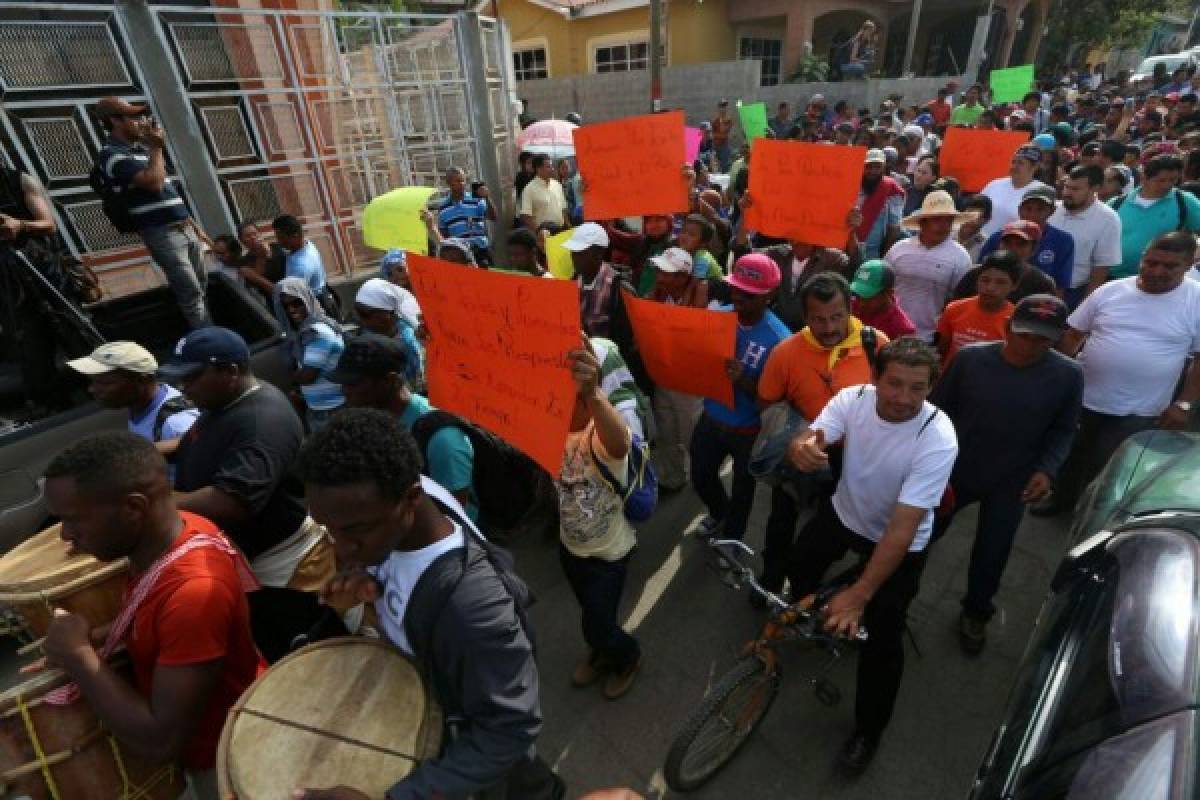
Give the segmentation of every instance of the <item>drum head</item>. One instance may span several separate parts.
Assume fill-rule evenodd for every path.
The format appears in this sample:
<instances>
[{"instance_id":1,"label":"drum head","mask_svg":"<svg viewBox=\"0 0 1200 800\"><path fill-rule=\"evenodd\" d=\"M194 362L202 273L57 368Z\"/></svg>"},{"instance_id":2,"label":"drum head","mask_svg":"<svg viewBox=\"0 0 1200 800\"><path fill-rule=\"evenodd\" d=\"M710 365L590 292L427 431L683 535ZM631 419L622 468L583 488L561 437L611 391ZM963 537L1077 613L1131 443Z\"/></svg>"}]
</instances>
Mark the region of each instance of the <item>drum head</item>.
<instances>
[{"instance_id":1,"label":"drum head","mask_svg":"<svg viewBox=\"0 0 1200 800\"><path fill-rule=\"evenodd\" d=\"M33 536L0 558L0 596L48 591L86 576L94 576L97 582L126 569L125 560L105 564L86 554L69 552L69 547L60 537L60 525L56 524Z\"/></svg>"},{"instance_id":2,"label":"drum head","mask_svg":"<svg viewBox=\"0 0 1200 800\"><path fill-rule=\"evenodd\" d=\"M339 785L351 786L371 797L382 797L387 789L409 774L419 762L439 753L441 734L441 713L428 693L415 666L395 648L377 640L357 637L329 640L306 647L278 662L249 688L229 714L222 736L217 765L221 797L235 795L241 800L263 800L286 796L293 788L327 788Z\"/></svg>"}]
</instances>

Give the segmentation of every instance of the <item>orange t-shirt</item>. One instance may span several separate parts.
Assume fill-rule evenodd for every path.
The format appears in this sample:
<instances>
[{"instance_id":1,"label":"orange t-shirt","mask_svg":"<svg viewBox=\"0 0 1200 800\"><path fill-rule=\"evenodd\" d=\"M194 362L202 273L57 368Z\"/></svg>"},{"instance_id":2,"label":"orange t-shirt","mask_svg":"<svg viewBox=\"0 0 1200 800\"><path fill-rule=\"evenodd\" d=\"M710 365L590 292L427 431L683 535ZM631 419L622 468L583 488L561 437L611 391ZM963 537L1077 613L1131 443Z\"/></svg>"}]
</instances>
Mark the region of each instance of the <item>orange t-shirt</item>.
<instances>
[{"instance_id":1,"label":"orange t-shirt","mask_svg":"<svg viewBox=\"0 0 1200 800\"><path fill-rule=\"evenodd\" d=\"M190 769L208 769L214 766L218 741L229 709L266 666L252 639L247 599L232 557L214 548L201 546L167 566L136 612L126 642L139 692L148 699L152 694L154 671L157 666L179 666L223 659L221 674L182 754L183 765ZM185 527L173 545L177 547L199 532L213 533L219 530L208 519L186 512L179 512ZM131 590L136 581L131 578L126 590Z\"/></svg>"},{"instance_id":2,"label":"orange t-shirt","mask_svg":"<svg viewBox=\"0 0 1200 800\"><path fill-rule=\"evenodd\" d=\"M1014 305L1007 301L1000 310L993 312L985 311L980 305L978 297L971 297L955 301L946 306L938 323L937 330L940 342L947 342L948 346L943 361L943 366L947 365L960 348L966 345L978 342L995 341L1004 339L1006 325L1014 310Z\"/></svg>"},{"instance_id":3,"label":"orange t-shirt","mask_svg":"<svg viewBox=\"0 0 1200 800\"><path fill-rule=\"evenodd\" d=\"M759 397L767 402L778 402L786 398L790 405L810 422L816 418L830 399L841 389L870 382L871 372L865 353L860 345L827 349L817 346L802 333L797 333L777 345L769 355L758 385ZM889 341L887 337L877 330L877 350Z\"/></svg>"}]
</instances>

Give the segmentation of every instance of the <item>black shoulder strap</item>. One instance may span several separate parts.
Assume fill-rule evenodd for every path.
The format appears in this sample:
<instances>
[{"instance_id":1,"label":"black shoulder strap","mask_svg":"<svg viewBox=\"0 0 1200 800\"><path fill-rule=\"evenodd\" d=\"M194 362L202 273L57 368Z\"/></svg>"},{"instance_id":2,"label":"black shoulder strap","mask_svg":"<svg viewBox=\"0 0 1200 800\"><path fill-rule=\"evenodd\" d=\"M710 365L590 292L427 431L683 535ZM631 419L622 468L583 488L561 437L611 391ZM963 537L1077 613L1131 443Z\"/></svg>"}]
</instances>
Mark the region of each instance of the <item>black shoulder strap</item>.
<instances>
[{"instance_id":1,"label":"black shoulder strap","mask_svg":"<svg viewBox=\"0 0 1200 800\"><path fill-rule=\"evenodd\" d=\"M1115 211L1119 210L1126 200L1128 196L1123 194L1118 196L1112 206L1113 210Z\"/></svg>"},{"instance_id":2,"label":"black shoulder strap","mask_svg":"<svg viewBox=\"0 0 1200 800\"><path fill-rule=\"evenodd\" d=\"M878 341L877 331L871 326L863 326L860 336L864 354L871 369L874 370Z\"/></svg>"},{"instance_id":3,"label":"black shoulder strap","mask_svg":"<svg viewBox=\"0 0 1200 800\"><path fill-rule=\"evenodd\" d=\"M1187 210L1186 199L1183 191L1177 188L1173 188L1172 191L1176 200L1178 215L1178 225L1176 231L1183 231L1187 222Z\"/></svg>"},{"instance_id":4,"label":"black shoulder strap","mask_svg":"<svg viewBox=\"0 0 1200 800\"><path fill-rule=\"evenodd\" d=\"M463 420L451 412L438 409L432 409L419 417L411 427L411 432L418 445L419 449L426 461L428 460L426 455L429 442L439 431L447 427L457 427L463 430L470 438L470 432L464 424Z\"/></svg>"},{"instance_id":5,"label":"black shoulder strap","mask_svg":"<svg viewBox=\"0 0 1200 800\"><path fill-rule=\"evenodd\" d=\"M163 428L167 419L178 413L194 408L191 402L184 395L178 395L169 398L161 405L157 412L152 432L153 440L157 443L161 438Z\"/></svg>"}]
</instances>

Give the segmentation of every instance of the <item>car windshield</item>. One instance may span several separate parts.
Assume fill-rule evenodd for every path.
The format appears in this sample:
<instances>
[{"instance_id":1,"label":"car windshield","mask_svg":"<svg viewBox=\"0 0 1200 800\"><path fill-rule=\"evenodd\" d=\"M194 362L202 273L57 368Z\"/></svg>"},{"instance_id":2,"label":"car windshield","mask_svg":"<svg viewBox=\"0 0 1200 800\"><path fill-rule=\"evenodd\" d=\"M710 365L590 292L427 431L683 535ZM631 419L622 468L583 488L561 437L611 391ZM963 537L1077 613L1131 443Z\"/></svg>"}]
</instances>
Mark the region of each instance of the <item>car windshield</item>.
<instances>
[{"instance_id":1,"label":"car windshield","mask_svg":"<svg viewBox=\"0 0 1200 800\"><path fill-rule=\"evenodd\" d=\"M1197 631L1200 578L1200 545L1190 533L1164 529L1144 529L1118 535L1107 546L1107 555L1090 583L1095 587L1080 614L1065 653L1063 677L1052 690L1054 696L1036 731L1023 765L1034 772L1148 720L1197 702Z\"/></svg>"},{"instance_id":2,"label":"car windshield","mask_svg":"<svg viewBox=\"0 0 1200 800\"><path fill-rule=\"evenodd\" d=\"M1142 62L1137 71L1137 74L1152 74L1157 64L1165 64L1168 73L1173 72L1175 68L1187 61L1187 55L1179 55L1177 56L1149 58Z\"/></svg>"}]
</instances>

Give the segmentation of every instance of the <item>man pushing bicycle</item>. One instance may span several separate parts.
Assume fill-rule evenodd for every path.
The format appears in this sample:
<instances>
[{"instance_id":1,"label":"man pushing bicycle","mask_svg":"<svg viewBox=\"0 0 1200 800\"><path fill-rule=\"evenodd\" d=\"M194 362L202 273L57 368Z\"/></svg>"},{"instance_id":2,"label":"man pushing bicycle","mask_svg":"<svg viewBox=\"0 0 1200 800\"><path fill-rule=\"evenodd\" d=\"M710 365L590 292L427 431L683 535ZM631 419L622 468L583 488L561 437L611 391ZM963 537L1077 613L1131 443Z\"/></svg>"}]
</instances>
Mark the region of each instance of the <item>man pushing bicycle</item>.
<instances>
[{"instance_id":1,"label":"man pushing bicycle","mask_svg":"<svg viewBox=\"0 0 1200 800\"><path fill-rule=\"evenodd\" d=\"M827 630L852 638L863 625L871 632L861 650L857 671L856 728L839 755L839 764L848 774L861 774L869 764L892 714L903 670L904 654L902 638L908 607L917 594L933 525L933 510L939 505L957 455L957 441L951 420L926 400L938 375L938 356L928 345L907 336L881 348L876 358L873 384L843 389L825 407L806 431L791 441L788 456L798 468L809 473L828 466L827 446L843 441L844 457L842 473L833 497L822 501L814 517L800 531L787 568L793 599L812 594L829 568L851 549L866 563L860 578L832 597L824 609Z\"/></svg>"}]
</instances>

